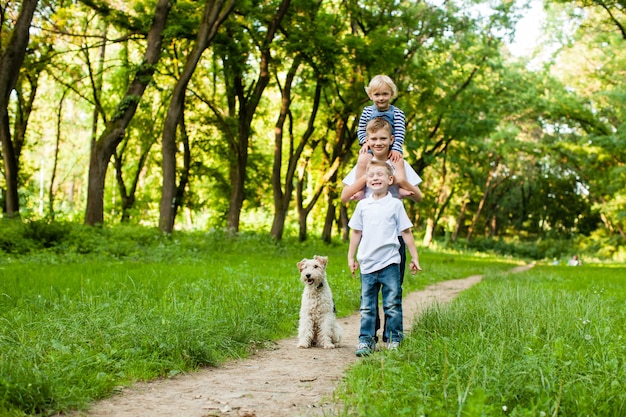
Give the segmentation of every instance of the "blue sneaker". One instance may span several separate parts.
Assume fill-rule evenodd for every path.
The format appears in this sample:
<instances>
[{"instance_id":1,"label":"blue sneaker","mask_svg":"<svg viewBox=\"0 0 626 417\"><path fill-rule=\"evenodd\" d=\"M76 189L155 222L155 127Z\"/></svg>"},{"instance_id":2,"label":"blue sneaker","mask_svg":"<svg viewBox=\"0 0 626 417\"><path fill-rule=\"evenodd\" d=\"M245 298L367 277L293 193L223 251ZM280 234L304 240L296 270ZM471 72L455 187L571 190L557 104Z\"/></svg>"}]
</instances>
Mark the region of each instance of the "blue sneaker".
<instances>
[{"instance_id":1,"label":"blue sneaker","mask_svg":"<svg viewBox=\"0 0 626 417\"><path fill-rule=\"evenodd\" d=\"M355 353L357 357L362 357L371 355L373 352L373 350L370 344L363 342L359 343L359 344Z\"/></svg>"}]
</instances>

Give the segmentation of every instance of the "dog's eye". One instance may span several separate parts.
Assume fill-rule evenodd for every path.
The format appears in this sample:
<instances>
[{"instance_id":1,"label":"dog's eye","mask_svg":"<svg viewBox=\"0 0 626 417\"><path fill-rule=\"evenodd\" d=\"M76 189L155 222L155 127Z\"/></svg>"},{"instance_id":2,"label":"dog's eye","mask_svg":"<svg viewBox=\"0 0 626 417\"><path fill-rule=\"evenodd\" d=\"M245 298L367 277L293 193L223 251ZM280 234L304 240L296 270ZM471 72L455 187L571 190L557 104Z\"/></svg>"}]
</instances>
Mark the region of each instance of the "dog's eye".
<instances>
[{"instance_id":1,"label":"dog's eye","mask_svg":"<svg viewBox=\"0 0 626 417\"><path fill-rule=\"evenodd\" d=\"M316 265L315 264L314 268L318 268L320 266Z\"/></svg>"}]
</instances>

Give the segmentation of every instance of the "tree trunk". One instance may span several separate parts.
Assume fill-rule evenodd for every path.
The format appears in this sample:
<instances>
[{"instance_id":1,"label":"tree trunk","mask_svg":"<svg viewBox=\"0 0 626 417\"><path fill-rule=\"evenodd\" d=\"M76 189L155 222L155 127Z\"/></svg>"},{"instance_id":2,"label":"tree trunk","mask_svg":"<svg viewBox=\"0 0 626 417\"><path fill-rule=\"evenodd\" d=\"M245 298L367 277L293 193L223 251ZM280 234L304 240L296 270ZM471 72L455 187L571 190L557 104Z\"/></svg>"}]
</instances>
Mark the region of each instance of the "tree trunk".
<instances>
[{"instance_id":1,"label":"tree trunk","mask_svg":"<svg viewBox=\"0 0 626 417\"><path fill-rule=\"evenodd\" d=\"M426 224L424 236L422 242L423 245L427 247L431 244L433 239L434 233L434 229L436 224L433 218L432 217L428 217L426 221Z\"/></svg>"},{"instance_id":2,"label":"tree trunk","mask_svg":"<svg viewBox=\"0 0 626 417\"><path fill-rule=\"evenodd\" d=\"M493 165L488 174L488 177L484 187L484 191L475 214L473 218L472 222L468 230L467 237L468 243L472 238L483 208L491 191L491 185L499 166L499 162L497 160Z\"/></svg>"},{"instance_id":3,"label":"tree trunk","mask_svg":"<svg viewBox=\"0 0 626 417\"><path fill-rule=\"evenodd\" d=\"M347 205L343 203L340 207L340 226L342 231L341 235L342 237L341 238L343 242L348 242L349 240L349 229L348 224L349 220L348 216Z\"/></svg>"},{"instance_id":4,"label":"tree trunk","mask_svg":"<svg viewBox=\"0 0 626 417\"><path fill-rule=\"evenodd\" d=\"M176 132L183 116L187 87L197 67L198 62L217 32L219 26L233 9L236 0L231 0L224 6L225 0L208 0L205 6L202 20L194 48L188 57L180 78L175 86L164 124L162 139L162 164L163 176L159 226L160 230L166 233L172 233L177 210L182 200L186 184L182 187L176 185Z\"/></svg>"},{"instance_id":5,"label":"tree trunk","mask_svg":"<svg viewBox=\"0 0 626 417\"><path fill-rule=\"evenodd\" d=\"M349 130L345 119L339 118L336 123L335 141L333 147L332 155L325 154L329 164L327 171L320 180L308 203L304 205L304 185L307 182L306 163L298 173L298 180L296 189L297 193L296 203L297 204L300 228L299 236L301 241L306 240L306 220L322 193L329 183L333 184L337 181L330 182L332 178L336 179L337 173L348 152L350 146L356 137L356 127L352 125L352 130ZM313 150L315 149L317 142L313 146Z\"/></svg>"},{"instance_id":6,"label":"tree trunk","mask_svg":"<svg viewBox=\"0 0 626 417\"><path fill-rule=\"evenodd\" d=\"M6 187L5 216L9 218L19 218L18 175L18 156L10 132L10 120L8 112L10 97L18 79L28 45L31 22L39 0L23 0L16 23L10 38L0 57L0 139L4 164L4 170Z\"/></svg>"},{"instance_id":7,"label":"tree trunk","mask_svg":"<svg viewBox=\"0 0 626 417\"><path fill-rule=\"evenodd\" d=\"M89 171L87 205L85 216L85 224L92 225L102 224L104 219L104 188L107 169L109 162L117 147L124 137L125 130L133 118L140 100L152 78L161 54L162 35L172 5L170 0L158 0L156 5L154 19L148 35L148 40L143 60L124 96L115 110L115 117L108 122L105 130L92 148Z\"/></svg>"},{"instance_id":8,"label":"tree trunk","mask_svg":"<svg viewBox=\"0 0 626 417\"><path fill-rule=\"evenodd\" d=\"M189 181L189 173L191 165L191 151L185 122L184 113L179 123L181 134L181 140L183 147L183 168L180 176L180 180L176 190L173 218L176 218L178 211L184 204L185 191Z\"/></svg>"},{"instance_id":9,"label":"tree trunk","mask_svg":"<svg viewBox=\"0 0 626 417\"><path fill-rule=\"evenodd\" d=\"M59 102L57 113L57 126L56 139L53 162L50 184L48 195L48 215L53 221L55 217L54 204L54 183L56 178L56 174L58 165L58 157L61 140L61 130L62 114L64 101L68 91L68 89L65 89Z\"/></svg>"},{"instance_id":10,"label":"tree trunk","mask_svg":"<svg viewBox=\"0 0 626 417\"><path fill-rule=\"evenodd\" d=\"M245 186L247 171L248 149L252 119L270 79L269 65L271 58L271 52L270 47L283 19L287 12L291 0L282 0L276 13L268 26L264 41L261 47L261 54L259 66L259 75L254 86L253 92L248 95L244 88L240 73L236 78L236 89L239 102L239 112L238 135L231 144L231 148L234 152L235 157L230 168L230 176L232 188L227 219L227 227L232 232L238 232L240 223L240 216L245 194Z\"/></svg>"},{"instance_id":11,"label":"tree trunk","mask_svg":"<svg viewBox=\"0 0 626 417\"><path fill-rule=\"evenodd\" d=\"M306 131L303 134L299 144L294 150L293 135L290 129L290 149L287 170L284 180L284 193L281 187L282 155L284 124L286 116L289 112L291 86L301 60L297 57L294 61L286 79L283 91L283 104L276 128L274 158L274 163L272 173L272 181L274 197L274 217L270 234L279 241L282 237L285 223L293 192L293 186L296 174L296 168L303 151L308 144L315 130L314 123L316 119L321 99L322 86L321 83L321 77L317 77L315 93Z\"/></svg>"},{"instance_id":12,"label":"tree trunk","mask_svg":"<svg viewBox=\"0 0 626 417\"><path fill-rule=\"evenodd\" d=\"M330 243L332 238L332 230L335 223L336 217L336 206L334 203L338 197L337 193L334 188L327 188L327 212L324 225L322 232L322 240L326 243ZM337 179L336 171L332 178L328 181L332 184L336 183Z\"/></svg>"},{"instance_id":13,"label":"tree trunk","mask_svg":"<svg viewBox=\"0 0 626 417\"><path fill-rule=\"evenodd\" d=\"M454 231L451 237L451 241L455 243L458 238L459 234L465 220L465 215L469 202L469 194L467 194L462 198L463 202L461 208L457 217L456 223L457 223Z\"/></svg>"}]
</instances>

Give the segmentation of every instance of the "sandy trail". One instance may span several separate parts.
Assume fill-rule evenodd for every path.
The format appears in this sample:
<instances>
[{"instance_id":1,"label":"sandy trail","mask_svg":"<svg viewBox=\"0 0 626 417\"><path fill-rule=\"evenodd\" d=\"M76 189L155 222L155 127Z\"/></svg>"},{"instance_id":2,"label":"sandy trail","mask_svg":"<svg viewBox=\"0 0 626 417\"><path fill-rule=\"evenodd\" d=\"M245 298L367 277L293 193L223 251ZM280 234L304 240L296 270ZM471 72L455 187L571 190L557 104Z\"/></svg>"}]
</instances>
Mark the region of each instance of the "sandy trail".
<instances>
[{"instance_id":1,"label":"sandy trail","mask_svg":"<svg viewBox=\"0 0 626 417\"><path fill-rule=\"evenodd\" d=\"M206 368L194 373L135 385L108 399L95 403L88 412L75 413L74 416L108 417L151 417L164 416L207 417L229 416L246 417L272 417L321 416L330 411L332 406L328 401L347 368L358 359L354 354L359 332L359 313L339 320L344 331L342 347L326 351L320 348L302 349L296 347L296 337L277 341L272 349L265 349L246 359L231 361L218 368ZM405 296L403 304L405 330L410 328L417 315L427 307L435 303L446 304L462 291L480 282L481 275L441 282ZM515 268L510 272L517 272L527 269L531 265Z\"/></svg>"}]
</instances>

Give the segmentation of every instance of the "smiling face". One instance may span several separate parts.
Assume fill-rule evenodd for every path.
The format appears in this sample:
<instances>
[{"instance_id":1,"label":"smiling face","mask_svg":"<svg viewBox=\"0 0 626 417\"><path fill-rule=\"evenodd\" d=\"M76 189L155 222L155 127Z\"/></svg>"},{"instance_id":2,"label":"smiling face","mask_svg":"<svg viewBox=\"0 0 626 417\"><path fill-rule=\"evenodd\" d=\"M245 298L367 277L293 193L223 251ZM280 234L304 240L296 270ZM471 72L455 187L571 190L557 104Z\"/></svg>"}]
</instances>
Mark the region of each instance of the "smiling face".
<instances>
[{"instance_id":1,"label":"smiling face","mask_svg":"<svg viewBox=\"0 0 626 417\"><path fill-rule=\"evenodd\" d=\"M388 155L394 140L390 127L387 129L388 125L384 125L384 126L376 130L369 127L367 131L366 143L372 151L375 158L382 161L386 161L388 159Z\"/></svg>"},{"instance_id":2,"label":"smiling face","mask_svg":"<svg viewBox=\"0 0 626 417\"><path fill-rule=\"evenodd\" d=\"M374 90L369 92L369 96L379 111L387 111L390 107L390 102L392 98L393 94L392 90L388 86L384 84L378 88Z\"/></svg>"},{"instance_id":3,"label":"smiling face","mask_svg":"<svg viewBox=\"0 0 626 417\"><path fill-rule=\"evenodd\" d=\"M367 187L371 189L374 194L386 194L389 186L393 184L393 177L391 169L387 163L380 161L372 161L367 168L366 177L366 181Z\"/></svg>"}]
</instances>

